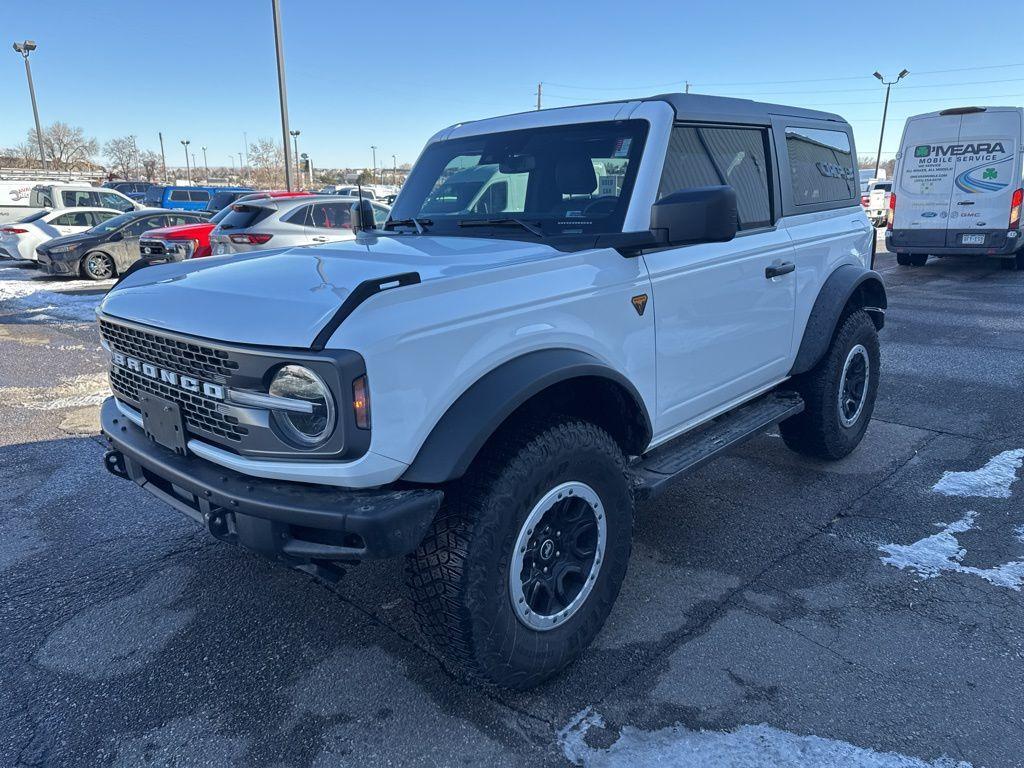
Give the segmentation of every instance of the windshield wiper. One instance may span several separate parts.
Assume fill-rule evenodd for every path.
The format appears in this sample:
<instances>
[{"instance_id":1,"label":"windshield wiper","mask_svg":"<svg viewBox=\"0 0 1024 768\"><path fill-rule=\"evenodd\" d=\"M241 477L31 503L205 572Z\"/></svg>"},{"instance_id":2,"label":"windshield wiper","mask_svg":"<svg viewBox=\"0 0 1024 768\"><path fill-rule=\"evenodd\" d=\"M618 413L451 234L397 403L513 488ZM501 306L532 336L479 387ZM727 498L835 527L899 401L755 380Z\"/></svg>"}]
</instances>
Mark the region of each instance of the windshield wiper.
<instances>
[{"instance_id":1,"label":"windshield wiper","mask_svg":"<svg viewBox=\"0 0 1024 768\"><path fill-rule=\"evenodd\" d=\"M414 217L406 219L389 219L384 226L385 231L396 226L412 226L416 228L418 234L423 234L426 227L432 226L434 222L430 219L418 219Z\"/></svg>"},{"instance_id":2,"label":"windshield wiper","mask_svg":"<svg viewBox=\"0 0 1024 768\"><path fill-rule=\"evenodd\" d=\"M543 230L520 219L508 217L509 218L481 219L463 219L458 222L458 226L465 227L500 226L514 225L518 226L538 237L545 237Z\"/></svg>"}]
</instances>

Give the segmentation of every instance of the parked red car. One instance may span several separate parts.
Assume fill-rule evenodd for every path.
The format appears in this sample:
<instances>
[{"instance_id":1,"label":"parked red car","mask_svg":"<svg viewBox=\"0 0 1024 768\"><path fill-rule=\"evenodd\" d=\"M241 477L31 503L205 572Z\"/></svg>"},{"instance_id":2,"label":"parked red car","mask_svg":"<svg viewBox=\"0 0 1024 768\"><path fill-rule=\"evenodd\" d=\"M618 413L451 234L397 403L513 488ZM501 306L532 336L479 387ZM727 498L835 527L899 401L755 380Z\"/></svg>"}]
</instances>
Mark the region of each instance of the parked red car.
<instances>
[{"instance_id":1,"label":"parked red car","mask_svg":"<svg viewBox=\"0 0 1024 768\"><path fill-rule=\"evenodd\" d=\"M212 218L205 222L155 229L144 233L139 240L140 258L148 264L152 264L211 256L210 234L220 220L230 210L229 206L215 214ZM308 196L314 193L302 191L266 190L248 194L236 200L234 204L258 199Z\"/></svg>"}]
</instances>

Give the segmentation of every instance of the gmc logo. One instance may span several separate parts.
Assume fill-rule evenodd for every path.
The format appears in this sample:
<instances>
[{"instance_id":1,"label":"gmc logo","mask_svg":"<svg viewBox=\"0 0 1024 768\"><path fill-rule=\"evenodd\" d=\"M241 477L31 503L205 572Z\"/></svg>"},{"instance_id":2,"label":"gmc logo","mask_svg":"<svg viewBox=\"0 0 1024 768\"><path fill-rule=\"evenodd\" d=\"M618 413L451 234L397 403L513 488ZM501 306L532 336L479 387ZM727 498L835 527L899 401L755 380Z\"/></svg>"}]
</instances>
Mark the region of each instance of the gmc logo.
<instances>
[{"instance_id":1,"label":"gmc logo","mask_svg":"<svg viewBox=\"0 0 1024 768\"><path fill-rule=\"evenodd\" d=\"M223 386L203 381L165 369L160 368L146 361L114 351L111 356L114 365L188 392L202 395L211 399L224 401L225 397L225 391Z\"/></svg>"}]
</instances>

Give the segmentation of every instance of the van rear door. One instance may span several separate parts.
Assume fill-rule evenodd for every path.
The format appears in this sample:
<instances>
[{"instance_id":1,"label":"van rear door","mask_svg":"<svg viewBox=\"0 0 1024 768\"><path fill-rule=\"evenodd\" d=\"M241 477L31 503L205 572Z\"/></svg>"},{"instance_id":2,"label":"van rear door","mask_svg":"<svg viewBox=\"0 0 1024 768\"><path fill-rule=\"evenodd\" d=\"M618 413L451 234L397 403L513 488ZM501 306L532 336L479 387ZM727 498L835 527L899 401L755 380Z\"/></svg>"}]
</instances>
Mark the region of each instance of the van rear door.
<instances>
[{"instance_id":1,"label":"van rear door","mask_svg":"<svg viewBox=\"0 0 1024 768\"><path fill-rule=\"evenodd\" d=\"M948 222L947 247L964 245L981 246L993 245L989 232L994 229L1006 231L1013 192L1020 186L1021 174L1018 161L1018 151L1022 128L1019 110L985 110L987 111L962 114L958 143L955 148L955 166Z\"/></svg>"},{"instance_id":2,"label":"van rear door","mask_svg":"<svg viewBox=\"0 0 1024 768\"><path fill-rule=\"evenodd\" d=\"M893 230L918 230L908 244L919 246L946 246L946 229L951 210L956 161L946 150L958 144L962 115L928 115L908 120L903 137L898 178L894 180L897 203L893 226Z\"/></svg>"}]
</instances>

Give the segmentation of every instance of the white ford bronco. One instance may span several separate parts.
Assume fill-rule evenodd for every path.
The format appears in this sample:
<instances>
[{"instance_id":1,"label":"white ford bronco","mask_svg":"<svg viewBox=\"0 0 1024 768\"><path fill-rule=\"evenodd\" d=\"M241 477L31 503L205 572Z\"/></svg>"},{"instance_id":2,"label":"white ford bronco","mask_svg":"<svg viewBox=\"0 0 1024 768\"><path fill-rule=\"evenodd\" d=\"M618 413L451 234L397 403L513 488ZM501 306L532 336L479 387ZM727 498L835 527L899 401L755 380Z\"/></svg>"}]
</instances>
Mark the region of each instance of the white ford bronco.
<instances>
[{"instance_id":1,"label":"white ford bronco","mask_svg":"<svg viewBox=\"0 0 1024 768\"><path fill-rule=\"evenodd\" d=\"M871 268L876 238L861 208L852 129L837 115L697 94L666 96L534 112L451 126L430 139L381 229L360 203L353 204L357 240L161 265L129 274L105 297L97 313L114 395L102 407L102 428L110 443L104 465L198 521L214 536L325 577L369 558L405 556L415 613L423 632L453 667L502 686L527 688L562 670L600 632L626 574L635 506L710 458L777 423L788 447L819 459L841 459L858 445L870 421L879 379L879 342L887 300L881 279Z\"/></svg>"}]
</instances>

